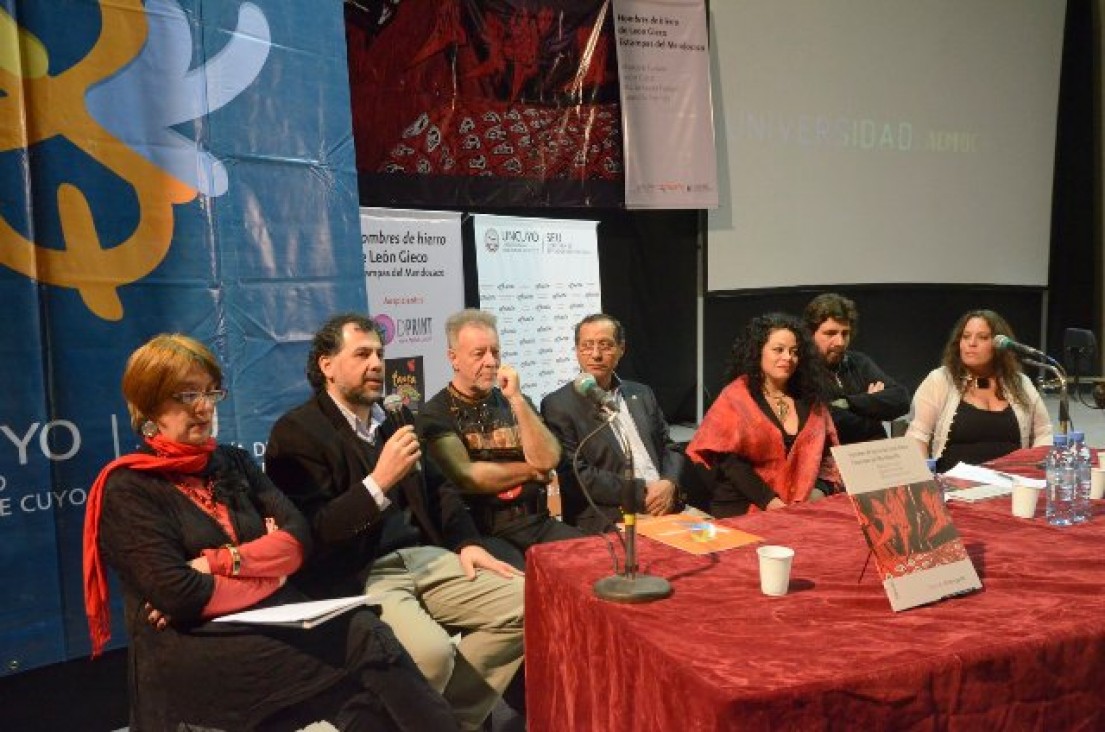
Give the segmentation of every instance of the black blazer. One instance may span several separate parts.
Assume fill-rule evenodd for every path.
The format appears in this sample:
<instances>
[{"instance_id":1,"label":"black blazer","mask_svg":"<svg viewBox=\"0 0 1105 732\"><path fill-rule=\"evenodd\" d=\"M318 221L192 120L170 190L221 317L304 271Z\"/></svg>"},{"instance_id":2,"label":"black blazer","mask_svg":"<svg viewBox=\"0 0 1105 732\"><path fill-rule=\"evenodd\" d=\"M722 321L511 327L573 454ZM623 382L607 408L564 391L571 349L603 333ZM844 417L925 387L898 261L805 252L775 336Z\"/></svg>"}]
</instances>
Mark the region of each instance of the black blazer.
<instances>
[{"instance_id":1,"label":"black blazer","mask_svg":"<svg viewBox=\"0 0 1105 732\"><path fill-rule=\"evenodd\" d=\"M311 595L326 596L363 591L365 575L379 554L383 514L362 482L375 466L380 447L397 430L390 420L380 427L375 448L359 439L331 397L324 391L281 417L271 431L265 455L265 470L274 483L286 493L310 522L316 550L296 579ZM453 550L479 542L479 533L453 485L430 479L434 487L429 489L424 475L430 464L423 460L423 471L410 473L387 493L390 501L408 509L422 542Z\"/></svg>"},{"instance_id":2,"label":"black blazer","mask_svg":"<svg viewBox=\"0 0 1105 732\"><path fill-rule=\"evenodd\" d=\"M577 393L570 383L549 394L542 400L541 411L546 424L562 445L562 458L558 470L564 519L588 532L599 533L619 518L623 488L630 487L624 474L627 460L617 438L608 427L587 441L579 458L580 475L601 514L596 514L586 501L571 468L580 442L603 422L595 405ZM687 488L691 475L686 458L671 440L668 426L651 388L639 383L621 380L619 388L643 442L661 477L671 480L682 490ZM642 479L629 478L639 509L643 507L645 488Z\"/></svg>"}]
</instances>

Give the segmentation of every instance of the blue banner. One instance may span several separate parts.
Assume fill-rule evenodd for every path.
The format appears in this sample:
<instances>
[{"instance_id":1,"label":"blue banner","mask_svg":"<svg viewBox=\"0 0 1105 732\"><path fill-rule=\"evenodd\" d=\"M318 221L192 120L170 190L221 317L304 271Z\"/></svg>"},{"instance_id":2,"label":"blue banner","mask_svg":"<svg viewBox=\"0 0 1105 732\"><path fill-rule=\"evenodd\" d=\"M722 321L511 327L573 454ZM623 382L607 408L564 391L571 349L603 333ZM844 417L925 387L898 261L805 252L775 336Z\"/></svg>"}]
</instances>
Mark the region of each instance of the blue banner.
<instances>
[{"instance_id":1,"label":"blue banner","mask_svg":"<svg viewBox=\"0 0 1105 732\"><path fill-rule=\"evenodd\" d=\"M309 338L322 319L338 310L365 310L365 297L341 3L276 0L56 0L0 0L0 292L6 317L0 349L0 379L6 394L0 414L0 618L0 658L7 674L87 654L80 566L84 505L91 482L104 463L136 446L118 384L129 352L157 332L190 333L211 346L223 364L231 397L219 406L219 441L238 443L260 458L273 420L307 395L304 367ZM115 590L113 644L126 643L119 593Z\"/></svg>"}]
</instances>

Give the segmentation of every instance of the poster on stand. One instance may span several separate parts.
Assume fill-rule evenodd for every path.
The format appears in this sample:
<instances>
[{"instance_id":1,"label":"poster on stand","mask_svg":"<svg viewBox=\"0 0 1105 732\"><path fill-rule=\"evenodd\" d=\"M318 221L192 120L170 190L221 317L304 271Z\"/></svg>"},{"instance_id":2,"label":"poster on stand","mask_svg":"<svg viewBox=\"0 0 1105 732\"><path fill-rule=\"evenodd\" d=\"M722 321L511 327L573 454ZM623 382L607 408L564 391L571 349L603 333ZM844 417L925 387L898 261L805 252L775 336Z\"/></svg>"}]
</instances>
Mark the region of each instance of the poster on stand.
<instances>
[{"instance_id":1,"label":"poster on stand","mask_svg":"<svg viewBox=\"0 0 1105 732\"><path fill-rule=\"evenodd\" d=\"M914 440L903 437L832 447L832 451L892 609L900 611L981 589L981 581L944 501L943 494L924 462Z\"/></svg>"},{"instance_id":2,"label":"poster on stand","mask_svg":"<svg viewBox=\"0 0 1105 732\"><path fill-rule=\"evenodd\" d=\"M503 362L513 365L519 373L524 393L536 404L547 394L578 375L578 364L574 356L574 325L586 315L601 311L601 292L598 261L597 222L589 221L526 218L477 215L473 217L477 257L480 307L497 315Z\"/></svg>"},{"instance_id":3,"label":"poster on stand","mask_svg":"<svg viewBox=\"0 0 1105 732\"><path fill-rule=\"evenodd\" d=\"M427 396L435 393L447 384L452 375L446 354L445 322L448 316L464 307L461 220L461 213L373 208L361 208L361 224L368 311L383 333L386 361L386 393L402 395L406 406L416 413Z\"/></svg>"},{"instance_id":4,"label":"poster on stand","mask_svg":"<svg viewBox=\"0 0 1105 732\"><path fill-rule=\"evenodd\" d=\"M617 43L625 165L625 200L627 208L717 208L718 202L716 155L711 101L707 22L704 0L614 0L614 24Z\"/></svg>"}]
</instances>

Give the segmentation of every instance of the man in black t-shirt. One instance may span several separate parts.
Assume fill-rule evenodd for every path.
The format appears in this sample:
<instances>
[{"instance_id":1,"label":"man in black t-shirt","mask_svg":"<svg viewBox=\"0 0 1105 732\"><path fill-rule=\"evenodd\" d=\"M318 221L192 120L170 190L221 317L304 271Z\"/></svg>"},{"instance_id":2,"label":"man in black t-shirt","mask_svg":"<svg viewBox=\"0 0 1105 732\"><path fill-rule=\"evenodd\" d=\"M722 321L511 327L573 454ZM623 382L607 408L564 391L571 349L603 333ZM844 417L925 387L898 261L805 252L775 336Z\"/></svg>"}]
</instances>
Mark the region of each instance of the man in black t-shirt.
<instances>
[{"instance_id":1,"label":"man in black t-shirt","mask_svg":"<svg viewBox=\"0 0 1105 732\"><path fill-rule=\"evenodd\" d=\"M887 437L883 423L905 415L910 410L910 393L885 373L865 354L849 349L859 318L854 302L836 293L824 293L814 298L807 306L804 315L805 324L835 383L830 406L833 420L841 445Z\"/></svg>"},{"instance_id":2,"label":"man in black t-shirt","mask_svg":"<svg viewBox=\"0 0 1105 732\"><path fill-rule=\"evenodd\" d=\"M545 426L529 399L521 392L519 377L513 368L500 362L499 341L494 315L473 308L452 315L447 322L448 356L455 374L450 383L422 406L416 424L429 454L444 475L459 487L480 532L492 540L485 542L494 555L523 568L525 549L536 543L582 536L578 531L552 518L547 509L546 487L560 458L560 445Z\"/></svg>"}]
</instances>

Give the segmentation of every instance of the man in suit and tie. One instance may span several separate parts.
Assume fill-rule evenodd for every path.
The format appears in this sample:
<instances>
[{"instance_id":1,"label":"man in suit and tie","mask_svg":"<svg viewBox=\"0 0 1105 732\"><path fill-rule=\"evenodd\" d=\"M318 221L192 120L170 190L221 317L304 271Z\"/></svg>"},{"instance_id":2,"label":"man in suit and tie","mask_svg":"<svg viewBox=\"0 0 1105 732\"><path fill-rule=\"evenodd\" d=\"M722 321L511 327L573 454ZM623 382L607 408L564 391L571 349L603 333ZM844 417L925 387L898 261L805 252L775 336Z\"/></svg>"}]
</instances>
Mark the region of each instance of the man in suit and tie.
<instances>
[{"instance_id":1,"label":"man in suit and tie","mask_svg":"<svg viewBox=\"0 0 1105 732\"><path fill-rule=\"evenodd\" d=\"M610 428L603 429L580 446L585 437L602 425L604 416L593 402L578 393L570 383L551 393L542 401L541 412L548 428L562 443L562 459L558 471L565 520L590 533L601 533L619 520L623 496L633 495L638 510L657 516L682 510L684 497L680 487L691 474L687 461L671 440L668 426L652 390L647 385L619 379L615 371L626 349L624 331L620 322L611 316L602 313L586 316L575 328L576 355L581 370L592 375L601 388L613 394L618 408L615 420L631 449L628 455ZM571 463L577 458L580 477L598 508L599 514L588 504L575 478ZM627 476L627 467L631 464L633 473Z\"/></svg>"},{"instance_id":2,"label":"man in suit and tie","mask_svg":"<svg viewBox=\"0 0 1105 732\"><path fill-rule=\"evenodd\" d=\"M471 517L450 483L428 488L420 464L421 450L408 413L389 420L380 406L384 380L383 342L374 322L359 314L333 316L314 336L306 368L314 394L308 401L281 417L272 428L264 461L267 474L296 504L311 523L316 547L297 580L307 591L321 597L367 592L380 602L382 616L434 687L449 701L462 729L478 729L522 662L523 581L513 567L492 557L482 546ZM460 642L453 644L452 635L462 631Z\"/></svg>"}]
</instances>

